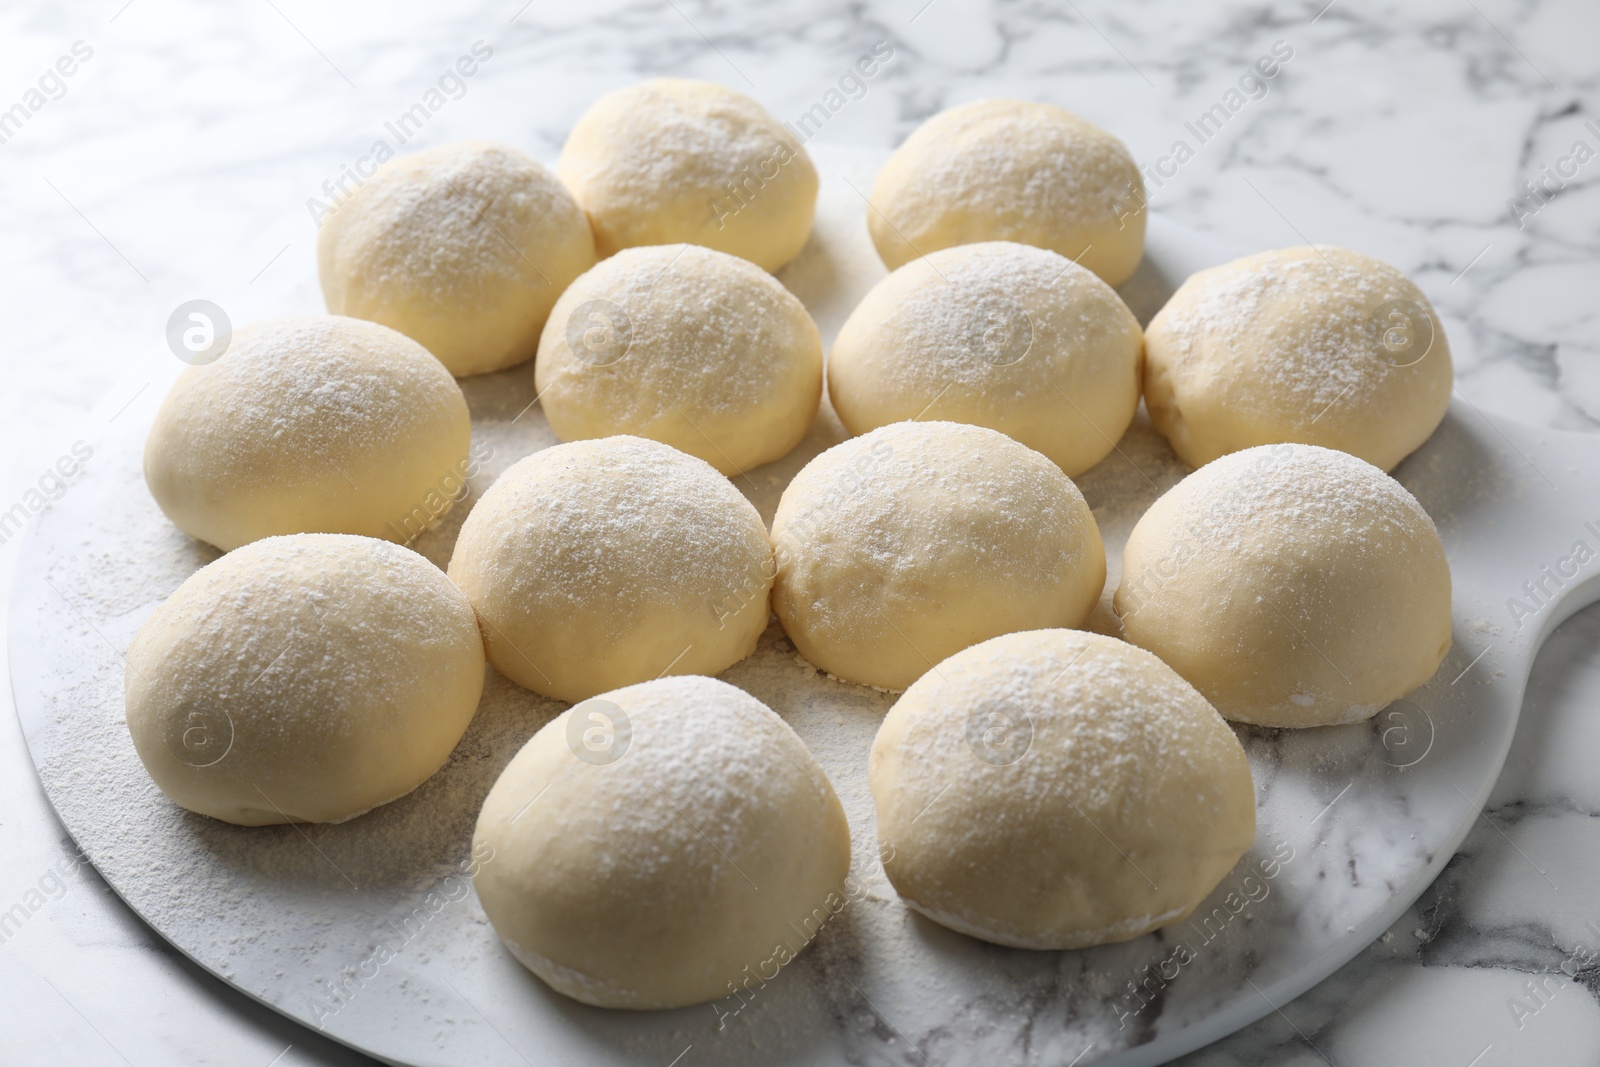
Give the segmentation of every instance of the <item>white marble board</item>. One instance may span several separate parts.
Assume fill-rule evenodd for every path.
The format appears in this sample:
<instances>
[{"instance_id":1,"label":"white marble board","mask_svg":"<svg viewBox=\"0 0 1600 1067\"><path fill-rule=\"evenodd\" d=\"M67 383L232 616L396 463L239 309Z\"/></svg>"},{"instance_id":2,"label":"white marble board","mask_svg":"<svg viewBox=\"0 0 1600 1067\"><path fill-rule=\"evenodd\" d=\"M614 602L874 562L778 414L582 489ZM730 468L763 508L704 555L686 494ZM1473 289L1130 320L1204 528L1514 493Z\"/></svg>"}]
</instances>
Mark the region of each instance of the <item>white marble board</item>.
<instances>
[{"instance_id":1,"label":"white marble board","mask_svg":"<svg viewBox=\"0 0 1600 1067\"><path fill-rule=\"evenodd\" d=\"M1436 679L1366 724L1299 732L1241 729L1258 787L1259 841L1188 924L1118 946L1041 954L993 947L916 918L897 899L877 866L864 754L891 696L830 680L801 662L775 624L754 656L724 674L783 714L824 762L852 818L857 880L869 890L753 999L662 1013L616 1013L585 1007L551 993L502 951L460 871L478 801L522 741L561 709L491 673L479 716L448 766L411 796L345 825L243 829L207 820L171 806L143 774L122 721L122 650L163 596L216 554L167 524L145 492L138 468L142 439L161 389L153 388L94 446L103 459L32 530L19 567L12 617L13 688L30 750L59 817L120 896L178 949L249 995L345 1043L394 1064L960 1064L989 1058L1023 1063L1151 1065L1211 1041L1280 1006L1336 969L1386 928L1440 871L1475 819L1506 756L1534 651L1558 621L1600 595L1600 582L1574 545L1600 546L1600 448L1589 438L1490 419L1460 398L1434 438L1396 472L1438 522L1455 574L1455 647ZM821 149L824 190L816 238L782 277L811 307L827 339L881 270L866 241L862 200L881 156ZM1079 479L1105 534L1114 589L1121 545L1141 510L1185 472L1141 417L1109 459ZM514 459L554 442L533 400L530 367L465 381L477 442L494 450L471 495L473 499ZM1145 263L1123 293L1144 320L1186 274L1238 252L1153 217ZM786 481L806 460L844 435L828 411L798 451L740 482L768 520ZM443 565L467 506L460 507L416 547ZM1112 626L1102 604L1093 625Z\"/></svg>"}]
</instances>

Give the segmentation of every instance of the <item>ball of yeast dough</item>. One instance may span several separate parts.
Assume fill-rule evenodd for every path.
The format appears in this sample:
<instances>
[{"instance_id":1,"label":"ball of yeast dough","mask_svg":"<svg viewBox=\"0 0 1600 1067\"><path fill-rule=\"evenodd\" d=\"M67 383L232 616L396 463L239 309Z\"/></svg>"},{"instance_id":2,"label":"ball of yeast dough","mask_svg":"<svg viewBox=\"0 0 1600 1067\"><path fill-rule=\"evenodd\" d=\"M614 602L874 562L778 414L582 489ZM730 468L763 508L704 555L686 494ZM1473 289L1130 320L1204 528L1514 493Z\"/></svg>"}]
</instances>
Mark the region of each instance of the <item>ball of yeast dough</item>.
<instances>
[{"instance_id":1,"label":"ball of yeast dough","mask_svg":"<svg viewBox=\"0 0 1600 1067\"><path fill-rule=\"evenodd\" d=\"M1431 678L1451 646L1451 577L1440 538L1432 521L1409 491L1376 467L1347 453L1315 446L1284 444L1247 449L1208 463L1158 499L1134 527L1123 554L1123 576L1113 602L1127 639L1161 656L1230 720L1274 727L1304 727L1361 721Z\"/></svg>"},{"instance_id":2,"label":"ball of yeast dough","mask_svg":"<svg viewBox=\"0 0 1600 1067\"><path fill-rule=\"evenodd\" d=\"M1115 287L1132 275L1142 256L1146 216L1142 177L1133 158L1121 140L1065 109L1037 102L986 98L933 114L899 146L876 177L867 218L872 240L891 271L914 258L957 245L990 241L1012 241L1050 249L1084 266Z\"/></svg>"},{"instance_id":3,"label":"ball of yeast dough","mask_svg":"<svg viewBox=\"0 0 1600 1067\"><path fill-rule=\"evenodd\" d=\"M1211 891L1254 841L1254 791L1246 753L1226 723L1198 692L1155 656L1112 638L1069 629L1009 633L952 655L911 686L887 714L870 751L869 776L886 876L909 906L946 927L998 944L1031 949L1068 949L1126 940L1185 918Z\"/></svg>"},{"instance_id":4,"label":"ball of yeast dough","mask_svg":"<svg viewBox=\"0 0 1600 1067\"><path fill-rule=\"evenodd\" d=\"M482 497L464 522L448 570L482 620L489 661L518 684L552 698L574 702L613 688L670 674L716 674L751 653L768 620L768 595L775 569L766 530L754 506L708 464L660 443L627 435L560 445L537 452L511 466Z\"/></svg>"},{"instance_id":5,"label":"ball of yeast dough","mask_svg":"<svg viewBox=\"0 0 1600 1067\"><path fill-rule=\"evenodd\" d=\"M818 187L817 171L799 141L768 111L744 94L714 83L660 77L603 94L576 122L558 160L557 172L589 216L601 258L633 246L690 242L745 258L774 272L798 254L810 235Z\"/></svg>"},{"instance_id":6,"label":"ball of yeast dough","mask_svg":"<svg viewBox=\"0 0 1600 1067\"><path fill-rule=\"evenodd\" d=\"M1071 477L1081 473L1109 454L1130 423L1138 404L1142 335L1138 322L1115 292L1094 274L1051 251L1011 242L984 242L940 250L897 269L868 293L839 331L828 364L829 397L843 424L854 434L921 416L991 427L1048 456Z\"/></svg>"},{"instance_id":7,"label":"ball of yeast dough","mask_svg":"<svg viewBox=\"0 0 1600 1067\"><path fill-rule=\"evenodd\" d=\"M315 533L266 538L232 552L194 573L142 625L128 650L125 673L126 717L136 750L154 781L171 800L188 810L240 825L342 821L410 793L444 764L474 716L484 681L484 651L470 604L438 568L408 549L372 538Z\"/></svg>"},{"instance_id":8,"label":"ball of yeast dough","mask_svg":"<svg viewBox=\"0 0 1600 1067\"><path fill-rule=\"evenodd\" d=\"M844 883L850 860L849 830L843 810L823 770L794 731L760 701L727 683L704 677L674 677L628 686L576 705L541 729L508 765L483 803L474 838L474 853L486 857L474 878L477 894L492 925L517 959L557 991L591 1005L639 1009L678 1007L730 996L753 974L769 979L845 907Z\"/></svg>"},{"instance_id":9,"label":"ball of yeast dough","mask_svg":"<svg viewBox=\"0 0 1600 1067\"><path fill-rule=\"evenodd\" d=\"M151 492L163 512L186 533L226 550L263 537L300 532L350 533L406 542L450 508L463 489L470 438L470 415L462 393L449 372L420 345L387 327L356 319L329 316L268 321L239 331L221 360L187 368L176 380L158 412L144 449L144 474Z\"/></svg>"},{"instance_id":10,"label":"ball of yeast dough","mask_svg":"<svg viewBox=\"0 0 1600 1067\"><path fill-rule=\"evenodd\" d=\"M318 272L329 311L379 322L418 340L458 377L493 371L533 358L543 323L562 290L595 262L592 234L577 201L546 167L518 150L483 140L447 144L390 161L325 220L318 234Z\"/></svg>"},{"instance_id":11,"label":"ball of yeast dough","mask_svg":"<svg viewBox=\"0 0 1600 1067\"><path fill-rule=\"evenodd\" d=\"M819 332L801 302L771 276L745 259L693 245L677 244L624 249L583 275L561 296L543 332L535 369L537 392L553 431L565 441L628 433L663 442L706 461L726 475L742 472L785 455L804 437L816 414L821 397L823 360Z\"/></svg>"},{"instance_id":12,"label":"ball of yeast dough","mask_svg":"<svg viewBox=\"0 0 1600 1067\"><path fill-rule=\"evenodd\" d=\"M900 422L835 445L806 465L785 489L771 532L778 568L772 604L787 634L807 661L841 678L887 689L903 689L945 657L990 637L1017 630L1079 625L1096 603L1105 581L1105 556L1098 528L1082 494L1051 460L992 429L948 422Z\"/></svg>"},{"instance_id":13,"label":"ball of yeast dough","mask_svg":"<svg viewBox=\"0 0 1600 1067\"><path fill-rule=\"evenodd\" d=\"M1228 453L1260 444L1295 442L1341 449L1389 471L1427 439L1445 415L1453 385L1452 362L1441 322L1420 290L1397 269L1378 260L1340 248L1322 246L1285 249L1253 255L1191 275L1151 322L1147 332L1143 390L1152 421L1186 463L1197 467Z\"/></svg>"}]
</instances>

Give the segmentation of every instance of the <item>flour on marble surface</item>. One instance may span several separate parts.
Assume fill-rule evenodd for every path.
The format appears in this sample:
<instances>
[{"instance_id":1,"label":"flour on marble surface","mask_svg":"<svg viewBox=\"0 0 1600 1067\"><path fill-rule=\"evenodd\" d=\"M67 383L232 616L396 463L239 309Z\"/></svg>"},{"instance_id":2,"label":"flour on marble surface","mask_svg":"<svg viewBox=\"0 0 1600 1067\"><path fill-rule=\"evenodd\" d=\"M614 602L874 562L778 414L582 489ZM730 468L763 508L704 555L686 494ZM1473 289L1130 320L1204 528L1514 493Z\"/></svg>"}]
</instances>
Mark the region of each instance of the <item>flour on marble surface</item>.
<instances>
[{"instance_id":1,"label":"flour on marble surface","mask_svg":"<svg viewBox=\"0 0 1600 1067\"><path fill-rule=\"evenodd\" d=\"M430 1064L472 1059L518 1063L495 1030L542 1059L669 1062L692 1042L697 1063L767 1062L779 1053L884 1064L909 1056L891 1023L934 1064L966 1063L983 1050L1033 1063L1069 1061L1094 1043L1081 1065L1151 1041L1180 1038L1223 1009L1240 1010L1256 998L1245 977L1276 998L1308 963L1354 950L1385 904L1432 874L1470 808L1436 775L1447 772L1471 794L1481 773L1472 738L1499 737L1492 689L1446 688L1433 710L1443 728L1430 759L1403 771L1387 765L1379 731L1366 725L1294 732L1240 730L1257 785L1261 839L1202 909L1218 908L1281 836L1296 852L1267 897L1228 924L1152 1005L1119 1026L1115 1000L1169 954L1182 929L1077 953L1036 953L999 948L953 933L905 909L881 874L865 752L894 696L827 680L797 661L792 643L770 626L754 654L722 675L769 705L795 728L828 772L851 823L859 896L722 1031L712 1010L622 1015L577 1010L543 989L501 948L461 874L476 811L490 784L525 739L561 709L491 673L479 714L448 765L410 796L340 826L239 829L178 811L146 778L122 724L118 653L160 599L215 554L175 531L151 504L138 476L139 434L131 427L96 453L107 460L43 519L29 556L62 594L33 582L15 629L52 635L37 648L38 674L18 671L19 703L43 780L68 826L118 891L181 949L257 997L315 1026L318 1017L340 1039ZM1141 416L1110 457L1078 480L1101 525L1113 569L1132 521L1185 471ZM509 463L551 443L524 367L466 382L476 442L494 451L470 489L469 505ZM767 520L788 477L844 434L827 407L798 451L739 483ZM871 284L835 246L818 245L784 274L816 286L817 306L847 314L850 301L824 283ZM1497 483L1462 480L1445 460L1424 455L1414 472L1436 488L1419 494L1435 515ZM434 563L446 563L464 504L417 540ZM834 217L864 229L862 202L846 187L818 215L825 231ZM353 979L380 944L399 950L372 978ZM1163 256L1156 219L1149 254ZM1480 670L1509 663L1493 652Z\"/></svg>"}]
</instances>

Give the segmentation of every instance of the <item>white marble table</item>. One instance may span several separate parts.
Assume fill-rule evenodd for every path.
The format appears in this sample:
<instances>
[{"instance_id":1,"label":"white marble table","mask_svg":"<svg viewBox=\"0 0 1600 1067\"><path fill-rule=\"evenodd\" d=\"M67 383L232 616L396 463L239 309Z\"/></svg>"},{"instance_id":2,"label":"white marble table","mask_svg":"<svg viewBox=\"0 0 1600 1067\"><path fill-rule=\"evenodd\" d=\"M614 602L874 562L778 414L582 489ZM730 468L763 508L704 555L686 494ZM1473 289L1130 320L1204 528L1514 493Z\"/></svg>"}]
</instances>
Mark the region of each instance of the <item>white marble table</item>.
<instances>
[{"instance_id":1,"label":"white marble table","mask_svg":"<svg viewBox=\"0 0 1600 1067\"><path fill-rule=\"evenodd\" d=\"M1272 6L1081 2L981 5L960 0L749 5L671 1L501 4L443 15L418 4L104 2L0 9L0 345L6 372L0 396L0 513L44 502L28 490L72 491L46 472L121 410L167 360L163 326L176 305L196 296L218 301L236 321L321 308L311 265L311 200L342 175L479 40L494 53L417 131L407 149L470 136L494 136L552 158L572 121L599 91L651 74L685 74L739 86L791 121L823 102L858 56L887 40L895 57L828 118L822 138L838 143L891 146L934 109L983 95L1023 95L1067 105L1120 134L1150 169L1154 208L1246 247L1338 242L1390 259L1415 276L1444 315L1464 396L1482 407L1545 426L1594 430L1600 421L1600 11L1592 2L1452 0L1380 8L1359 0ZM1185 1059L1192 1064L1581 1064L1600 1057L1600 902L1600 782L1591 771L1600 750L1600 612L1591 608L1553 635L1535 671L1516 744L1483 819L1439 880L1388 934L1327 982L1237 1035ZM10 711L0 717L0 1060L28 1064L339 1064L367 1062L249 1002L165 948L73 854L43 798ZM1204 143L1187 126L1209 111L1276 42L1293 53L1273 80L1242 85L1236 109ZM17 536L0 520L0 582L8 589ZM1598 155L1579 164L1571 149L1580 139ZM1172 147L1180 138L1194 151L1179 165ZM1554 191L1532 198L1525 179Z\"/></svg>"}]
</instances>

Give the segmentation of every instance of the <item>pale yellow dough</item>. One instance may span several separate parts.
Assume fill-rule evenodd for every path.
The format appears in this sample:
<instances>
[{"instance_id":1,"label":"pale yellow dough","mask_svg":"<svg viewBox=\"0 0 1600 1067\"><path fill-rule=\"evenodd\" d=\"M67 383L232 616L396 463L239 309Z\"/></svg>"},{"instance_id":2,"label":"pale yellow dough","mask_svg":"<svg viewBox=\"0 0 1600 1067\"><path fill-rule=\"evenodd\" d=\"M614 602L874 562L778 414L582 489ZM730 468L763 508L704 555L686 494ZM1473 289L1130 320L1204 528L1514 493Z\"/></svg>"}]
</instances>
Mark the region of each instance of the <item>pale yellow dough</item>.
<instances>
[{"instance_id":1,"label":"pale yellow dough","mask_svg":"<svg viewBox=\"0 0 1600 1067\"><path fill-rule=\"evenodd\" d=\"M1161 656L1229 719L1265 726L1306 727L1363 720L1432 678L1451 645L1451 575L1437 530L1414 496L1380 469L1344 452L1310 445L1281 444L1247 449L1211 462L1164 494L1136 524L1124 550L1123 577L1113 601L1127 639Z\"/></svg>"},{"instance_id":2,"label":"pale yellow dough","mask_svg":"<svg viewBox=\"0 0 1600 1067\"><path fill-rule=\"evenodd\" d=\"M550 697L570 701L665 674L716 674L751 653L768 620L768 595L775 570L766 531L755 507L709 464L662 444L628 435L560 445L534 453L510 467L484 495L462 525L448 572L470 599L482 623L489 661L518 684Z\"/></svg>"},{"instance_id":3,"label":"pale yellow dough","mask_svg":"<svg viewBox=\"0 0 1600 1067\"><path fill-rule=\"evenodd\" d=\"M171 800L192 811L241 825L342 821L411 792L445 763L475 714L484 681L484 649L470 604L437 567L408 549L384 541L347 535L302 534L258 540L202 568L182 584L139 629L128 651L125 670L126 718L135 748L154 781Z\"/></svg>"},{"instance_id":4,"label":"pale yellow dough","mask_svg":"<svg viewBox=\"0 0 1600 1067\"><path fill-rule=\"evenodd\" d=\"M1196 468L1222 455L1255 445L1294 442L1341 449L1389 471L1420 446L1443 420L1453 387L1452 360L1442 324L1423 293L1395 267L1341 247L1287 248L1246 257L1191 275L1149 324L1143 387L1152 422L1183 460Z\"/></svg>"},{"instance_id":5,"label":"pale yellow dough","mask_svg":"<svg viewBox=\"0 0 1600 1067\"><path fill-rule=\"evenodd\" d=\"M1049 249L1083 265L1114 287L1132 275L1142 257L1147 213L1142 178L1131 154L1122 141L1071 112L1049 104L1009 99L984 99L955 107L929 117L892 155L875 180L867 215L870 234L884 263L892 270L915 258L947 247L986 241L1013 241Z\"/></svg>"},{"instance_id":6,"label":"pale yellow dough","mask_svg":"<svg viewBox=\"0 0 1600 1067\"><path fill-rule=\"evenodd\" d=\"M476 893L496 931L516 958L557 991L593 1006L640 1009L672 1008L728 997L732 1005L773 978L845 909L851 839L843 810L821 767L792 729L756 698L712 678L679 677L628 686L577 705L542 728L508 765L484 802L474 835L474 855L484 857L475 878Z\"/></svg>"},{"instance_id":7,"label":"pale yellow dough","mask_svg":"<svg viewBox=\"0 0 1600 1067\"><path fill-rule=\"evenodd\" d=\"M828 362L829 397L843 424L854 434L920 416L991 427L1050 457L1070 476L1077 476L1109 454L1130 423L1139 401L1139 372L1143 338L1138 322L1113 289L1088 270L1051 251L1011 242L984 242L940 250L900 267L868 293L840 330Z\"/></svg>"},{"instance_id":8,"label":"pale yellow dough","mask_svg":"<svg viewBox=\"0 0 1600 1067\"><path fill-rule=\"evenodd\" d=\"M632 434L661 441L702 459L726 474L740 473L784 456L803 438L817 414L822 388L823 357L818 331L802 303L771 276L745 259L694 245L679 244L624 249L580 277L560 298L542 335L535 371L538 396L551 427L563 441Z\"/></svg>"},{"instance_id":9,"label":"pale yellow dough","mask_svg":"<svg viewBox=\"0 0 1600 1067\"><path fill-rule=\"evenodd\" d=\"M948 422L900 422L843 442L818 456L794 477L781 499L771 529L778 570L772 606L800 653L813 664L841 678L887 689L903 689L943 658L986 638L1016 630L1079 625L1098 599L1106 576L1103 545L1092 514L1078 489L1051 460L992 429Z\"/></svg>"},{"instance_id":10,"label":"pale yellow dough","mask_svg":"<svg viewBox=\"0 0 1600 1067\"><path fill-rule=\"evenodd\" d=\"M744 94L714 83L660 77L603 94L577 121L560 155L557 171L589 216L601 258L628 247L688 242L739 256L773 272L797 256L811 232L818 186L817 170L797 138L760 104Z\"/></svg>"},{"instance_id":11,"label":"pale yellow dough","mask_svg":"<svg viewBox=\"0 0 1600 1067\"><path fill-rule=\"evenodd\" d=\"M188 534L227 550L269 535L336 531L406 542L446 512L464 492L471 427L465 397L447 370L418 343L387 327L357 319L326 316L268 321L238 331L225 355L216 362L187 368L176 380L157 414L144 449L144 474L150 491L165 514Z\"/></svg>"},{"instance_id":12,"label":"pale yellow dough","mask_svg":"<svg viewBox=\"0 0 1600 1067\"><path fill-rule=\"evenodd\" d=\"M561 292L596 259L588 221L571 194L544 165L514 148L484 140L444 145L390 161L324 221L318 235L318 272L329 312L381 322L419 341L458 377L495 371L533 358L544 321Z\"/></svg>"},{"instance_id":13,"label":"pale yellow dough","mask_svg":"<svg viewBox=\"0 0 1600 1067\"><path fill-rule=\"evenodd\" d=\"M1052 628L997 637L950 656L906 691L885 718L872 747L868 771L885 871L905 903L942 925L997 944L1034 949L1068 949L1126 940L1183 919L1204 899L1251 845L1255 834L1254 792L1246 753L1224 721L1197 691L1153 655L1110 637Z\"/></svg>"}]
</instances>

